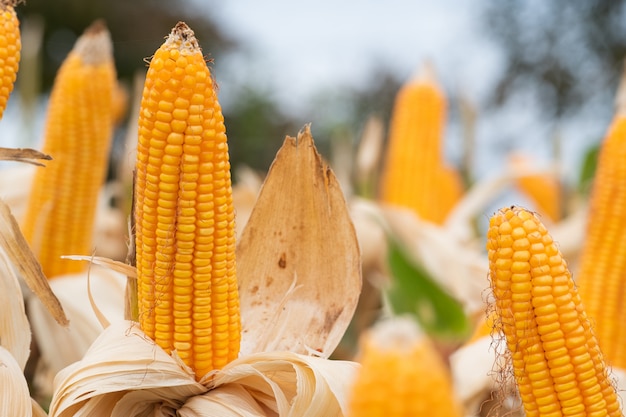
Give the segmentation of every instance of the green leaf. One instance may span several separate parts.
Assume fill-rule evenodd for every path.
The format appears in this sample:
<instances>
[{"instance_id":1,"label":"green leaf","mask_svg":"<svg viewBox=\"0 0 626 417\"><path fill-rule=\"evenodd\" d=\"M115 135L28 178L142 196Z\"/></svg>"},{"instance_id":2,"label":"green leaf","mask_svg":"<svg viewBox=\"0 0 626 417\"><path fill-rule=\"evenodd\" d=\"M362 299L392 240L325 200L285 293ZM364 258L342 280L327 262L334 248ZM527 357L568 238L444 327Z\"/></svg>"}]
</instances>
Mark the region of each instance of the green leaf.
<instances>
[{"instance_id":1,"label":"green leaf","mask_svg":"<svg viewBox=\"0 0 626 417\"><path fill-rule=\"evenodd\" d=\"M597 161L601 145L598 143L588 148L584 155L579 177L578 187L578 191L582 194L587 194L589 191L594 178L597 166Z\"/></svg>"},{"instance_id":2,"label":"green leaf","mask_svg":"<svg viewBox=\"0 0 626 417\"><path fill-rule=\"evenodd\" d=\"M468 335L471 327L469 320L460 302L451 296L434 281L423 267L410 258L406 252L394 238L389 238L388 260L392 276L392 283L386 294L393 313L397 315L410 314L414 316L426 333L435 338L444 339L463 339Z\"/></svg>"}]
</instances>

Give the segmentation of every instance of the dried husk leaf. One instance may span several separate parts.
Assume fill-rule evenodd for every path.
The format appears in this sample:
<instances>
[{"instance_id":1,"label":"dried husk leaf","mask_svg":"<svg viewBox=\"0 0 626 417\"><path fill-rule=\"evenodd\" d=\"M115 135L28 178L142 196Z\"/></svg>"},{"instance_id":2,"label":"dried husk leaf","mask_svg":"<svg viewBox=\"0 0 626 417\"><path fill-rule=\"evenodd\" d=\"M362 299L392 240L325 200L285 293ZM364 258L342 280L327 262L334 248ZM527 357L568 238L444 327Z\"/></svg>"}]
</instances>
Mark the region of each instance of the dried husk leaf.
<instances>
[{"instance_id":1,"label":"dried husk leaf","mask_svg":"<svg viewBox=\"0 0 626 417\"><path fill-rule=\"evenodd\" d=\"M31 398L32 412L32 416L35 417L48 417L47 413L45 411L36 401Z\"/></svg>"},{"instance_id":2,"label":"dried husk leaf","mask_svg":"<svg viewBox=\"0 0 626 417\"><path fill-rule=\"evenodd\" d=\"M446 228L418 218L413 211L395 206L379 205L366 200L353 201L352 207L353 216L362 219L355 224L363 227L387 231L400 240L409 253L438 283L463 304L465 311L471 315L481 315L484 311L483 291L488 285L487 277L488 265L485 256L477 249L459 240L458 236L452 233ZM369 258L368 263L380 267L385 274L389 274L385 267L387 247L386 239L380 239L381 233L376 233L372 230L360 230L358 234L363 239L376 238L376 241L360 241L361 247L366 248ZM379 259L370 259L375 256Z\"/></svg>"},{"instance_id":3,"label":"dried husk leaf","mask_svg":"<svg viewBox=\"0 0 626 417\"><path fill-rule=\"evenodd\" d=\"M40 265L33 254L8 206L0 198L0 246L6 253L12 264L15 266L26 283L56 321L63 326L67 326L69 323L59 301L52 291L47 279L43 273Z\"/></svg>"},{"instance_id":4,"label":"dried husk leaf","mask_svg":"<svg viewBox=\"0 0 626 417\"><path fill-rule=\"evenodd\" d=\"M31 333L28 319L25 312L22 292L17 278L4 252L0 250L0 305L3 309L0 315L0 345L11 353L21 369L23 371L30 354Z\"/></svg>"},{"instance_id":5,"label":"dried husk leaf","mask_svg":"<svg viewBox=\"0 0 626 417\"><path fill-rule=\"evenodd\" d=\"M13 161L21 162L30 164L38 166L45 166L40 160L52 160L51 156L36 150L27 148L0 148L0 160Z\"/></svg>"},{"instance_id":6,"label":"dried husk leaf","mask_svg":"<svg viewBox=\"0 0 626 417\"><path fill-rule=\"evenodd\" d=\"M482 314L484 310L483 292L487 285L488 264L485 256L478 250L460 241L446 229L432 223L419 219L412 211L391 207L384 207L382 213L394 236L398 236L407 246L418 261L431 275L435 279L456 298L462 302L467 312L473 315Z\"/></svg>"},{"instance_id":7,"label":"dried husk leaf","mask_svg":"<svg viewBox=\"0 0 626 417\"><path fill-rule=\"evenodd\" d=\"M50 316L41 303L36 300L30 300L28 308L32 326L41 351L42 358L53 373L81 359L102 331L103 327L97 315L93 310L90 301L90 291L98 308L109 321L118 321L123 319L126 276L102 267L92 265L87 273L60 276L50 281L50 285L59 298L72 324L67 328L59 326ZM40 387L45 392L50 391L50 387ZM88 288L87 274L89 274L90 282Z\"/></svg>"},{"instance_id":8,"label":"dried husk leaf","mask_svg":"<svg viewBox=\"0 0 626 417\"><path fill-rule=\"evenodd\" d=\"M497 388L502 380L502 375L506 366L504 353L499 350L505 349L505 344L494 344L491 336L485 336L465 345L454 352L449 359L455 390L466 411L471 415L479 415L481 406L485 399L489 398L491 392Z\"/></svg>"},{"instance_id":9,"label":"dried husk leaf","mask_svg":"<svg viewBox=\"0 0 626 417\"><path fill-rule=\"evenodd\" d=\"M22 369L8 350L0 345L0 416L21 416L28 417L32 416L33 407L31 404L31 400L27 383L23 373Z\"/></svg>"},{"instance_id":10,"label":"dried husk leaf","mask_svg":"<svg viewBox=\"0 0 626 417\"><path fill-rule=\"evenodd\" d=\"M206 388L195 381L193 374L161 349L139 329L136 324L126 321L117 321L104 330L91 346L82 359L59 372L55 380L55 390L49 412L50 416L72 416L79 410L94 410L82 415L101 416L113 416L113 409L126 392L138 390L147 391L158 390L148 396L153 397L153 402L158 404L178 399L181 404L188 397L206 392ZM101 408L94 407L94 403L109 404ZM149 401L142 399L146 407L150 406ZM118 414L128 416L132 414Z\"/></svg>"},{"instance_id":11,"label":"dried husk leaf","mask_svg":"<svg viewBox=\"0 0 626 417\"><path fill-rule=\"evenodd\" d=\"M343 335L354 313L361 288L360 259L356 234L340 187L332 171L322 160L315 148L309 126L305 126L297 138L287 137L273 162L237 248L237 272L240 285L240 296L242 308L242 355L263 351L290 351L304 354L314 351L326 357L332 353Z\"/></svg>"},{"instance_id":12,"label":"dried husk leaf","mask_svg":"<svg viewBox=\"0 0 626 417\"><path fill-rule=\"evenodd\" d=\"M82 360L61 371L54 382L56 388L50 408L50 417L64 417L76 415L128 417L161 415L166 416L288 416L341 416L345 406L345 398L358 364L352 362L334 361L287 352L258 353L235 360L221 370L216 371L199 383L195 381L194 373L173 353L171 357L139 330L137 323L123 321L110 325L94 343Z\"/></svg>"},{"instance_id":13,"label":"dried husk leaf","mask_svg":"<svg viewBox=\"0 0 626 417\"><path fill-rule=\"evenodd\" d=\"M178 411L177 416L184 417L214 416L233 417L255 417L267 415L271 415L268 410L261 407L247 390L242 385L228 385L212 390L209 395L202 395L191 398Z\"/></svg>"}]
</instances>

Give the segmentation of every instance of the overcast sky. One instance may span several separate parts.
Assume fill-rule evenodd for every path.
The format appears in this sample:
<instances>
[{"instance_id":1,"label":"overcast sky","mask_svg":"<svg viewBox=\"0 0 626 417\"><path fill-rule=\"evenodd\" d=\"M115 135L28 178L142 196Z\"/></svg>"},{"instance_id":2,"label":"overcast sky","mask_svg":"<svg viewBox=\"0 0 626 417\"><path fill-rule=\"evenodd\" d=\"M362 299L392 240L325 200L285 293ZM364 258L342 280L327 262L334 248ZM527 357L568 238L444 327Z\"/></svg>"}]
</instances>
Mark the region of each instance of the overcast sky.
<instances>
[{"instance_id":1,"label":"overcast sky","mask_svg":"<svg viewBox=\"0 0 626 417\"><path fill-rule=\"evenodd\" d=\"M241 42L245 52L227 61L228 71L239 77L256 80L263 85L273 86L279 97L291 109L299 109L298 104L318 90L339 85L357 86L365 82L372 69L383 63L400 77L408 78L424 59L433 60L443 84L461 86L471 94L483 95L489 78L483 75L497 69L497 55L486 40L479 34L479 23L474 2L459 0L444 0L436 2L396 0L333 1L299 2L285 0L251 1L240 1L216 2L208 9L221 22L222 28ZM199 3L206 4L203 0L194 0Z\"/></svg>"}]
</instances>

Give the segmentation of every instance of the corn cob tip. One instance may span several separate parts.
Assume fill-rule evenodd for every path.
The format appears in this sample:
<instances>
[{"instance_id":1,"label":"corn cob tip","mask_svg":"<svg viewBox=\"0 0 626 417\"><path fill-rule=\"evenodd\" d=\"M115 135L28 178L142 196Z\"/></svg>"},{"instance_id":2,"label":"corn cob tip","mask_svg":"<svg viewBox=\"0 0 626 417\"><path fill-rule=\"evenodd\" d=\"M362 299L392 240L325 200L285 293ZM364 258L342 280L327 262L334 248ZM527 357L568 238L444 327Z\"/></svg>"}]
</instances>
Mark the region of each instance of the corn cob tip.
<instances>
[{"instance_id":1,"label":"corn cob tip","mask_svg":"<svg viewBox=\"0 0 626 417\"><path fill-rule=\"evenodd\" d=\"M100 19L92 23L83 33L78 39L74 45L73 52L77 53L85 64L94 66L112 60L113 54L112 40L110 34L104 21Z\"/></svg>"},{"instance_id":2,"label":"corn cob tip","mask_svg":"<svg viewBox=\"0 0 626 417\"><path fill-rule=\"evenodd\" d=\"M413 76L411 80L412 83L425 84L429 84L438 85L437 76L434 64L431 60L425 60L422 64L417 70Z\"/></svg>"},{"instance_id":3,"label":"corn cob tip","mask_svg":"<svg viewBox=\"0 0 626 417\"><path fill-rule=\"evenodd\" d=\"M408 317L397 317L392 320L382 321L376 325L370 335L370 342L374 344L379 349L384 351L388 350L392 350L396 351L411 347L424 336L422 331L414 320Z\"/></svg>"},{"instance_id":4,"label":"corn cob tip","mask_svg":"<svg viewBox=\"0 0 626 417\"><path fill-rule=\"evenodd\" d=\"M165 44L169 47L177 47L180 51L186 50L192 52L200 50L200 47L194 32L186 23L179 21L172 30L166 40Z\"/></svg>"}]
</instances>

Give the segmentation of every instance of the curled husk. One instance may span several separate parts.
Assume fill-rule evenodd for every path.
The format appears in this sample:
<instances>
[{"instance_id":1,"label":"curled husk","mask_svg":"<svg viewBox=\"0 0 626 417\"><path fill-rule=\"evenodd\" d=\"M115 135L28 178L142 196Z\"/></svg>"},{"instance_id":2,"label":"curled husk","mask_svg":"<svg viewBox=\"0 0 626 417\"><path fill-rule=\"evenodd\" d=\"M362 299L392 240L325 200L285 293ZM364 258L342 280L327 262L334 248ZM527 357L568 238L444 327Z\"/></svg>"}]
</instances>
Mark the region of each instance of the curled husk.
<instances>
[{"instance_id":1,"label":"curled husk","mask_svg":"<svg viewBox=\"0 0 626 417\"><path fill-rule=\"evenodd\" d=\"M277 416L288 415L341 416L345 406L343 399L358 365L348 361L334 361L288 352L255 353L235 360L222 369L214 371L197 383L190 368L186 367L174 352L169 356L142 332L134 322L123 321L110 325L94 343L82 360L62 370L55 380L55 396L50 407L50 416L65 417L77 415L127 417L153 415L174 416Z\"/></svg>"}]
</instances>

